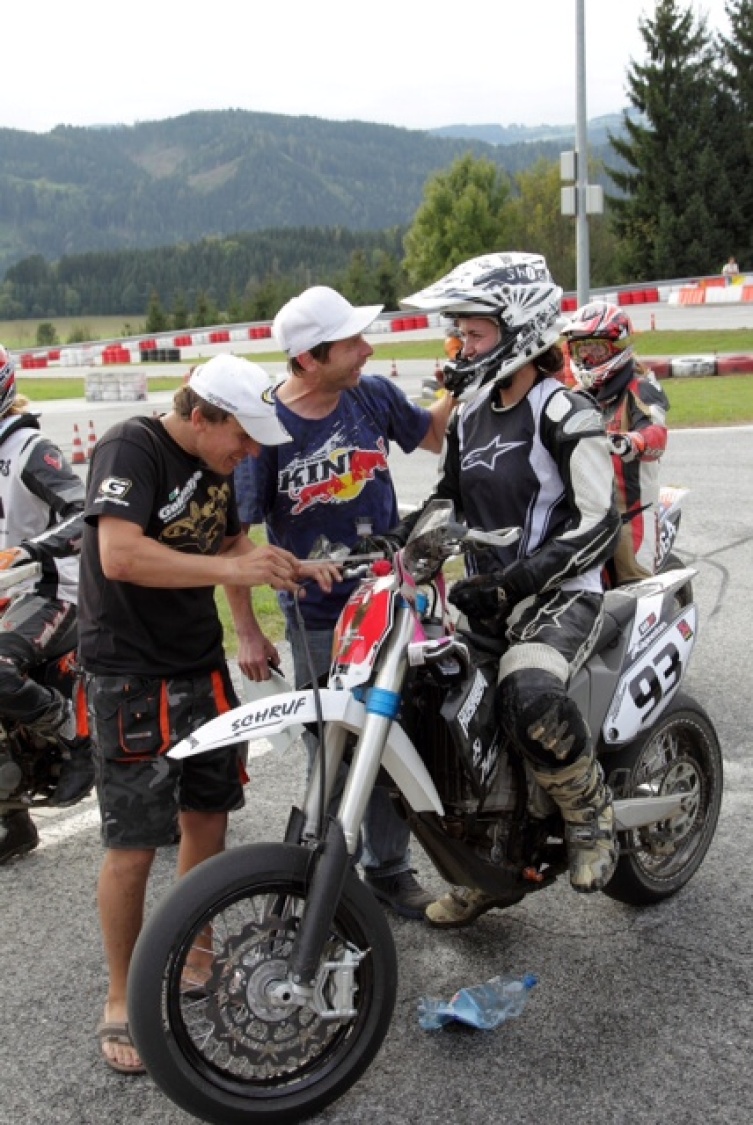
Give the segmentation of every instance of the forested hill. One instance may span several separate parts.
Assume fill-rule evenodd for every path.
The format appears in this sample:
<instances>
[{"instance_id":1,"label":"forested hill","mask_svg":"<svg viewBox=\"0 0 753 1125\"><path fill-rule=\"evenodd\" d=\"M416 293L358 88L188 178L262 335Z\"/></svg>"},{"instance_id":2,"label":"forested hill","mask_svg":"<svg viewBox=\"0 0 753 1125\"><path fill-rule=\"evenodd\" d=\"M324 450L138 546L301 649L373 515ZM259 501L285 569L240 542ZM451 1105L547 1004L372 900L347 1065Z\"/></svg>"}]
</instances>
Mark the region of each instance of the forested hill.
<instances>
[{"instance_id":1,"label":"forested hill","mask_svg":"<svg viewBox=\"0 0 753 1125\"><path fill-rule=\"evenodd\" d=\"M195 241L208 236L272 228L327 227L377 231L409 223L422 198L426 178L466 152L484 155L512 173L530 165L540 156L556 159L562 145L556 141L495 146L470 138L449 138L391 126L229 110L216 112L196 112L168 120L102 128L59 126L45 135L0 128L0 275L13 263L39 253L48 261L88 251L148 248Z\"/></svg>"}]
</instances>

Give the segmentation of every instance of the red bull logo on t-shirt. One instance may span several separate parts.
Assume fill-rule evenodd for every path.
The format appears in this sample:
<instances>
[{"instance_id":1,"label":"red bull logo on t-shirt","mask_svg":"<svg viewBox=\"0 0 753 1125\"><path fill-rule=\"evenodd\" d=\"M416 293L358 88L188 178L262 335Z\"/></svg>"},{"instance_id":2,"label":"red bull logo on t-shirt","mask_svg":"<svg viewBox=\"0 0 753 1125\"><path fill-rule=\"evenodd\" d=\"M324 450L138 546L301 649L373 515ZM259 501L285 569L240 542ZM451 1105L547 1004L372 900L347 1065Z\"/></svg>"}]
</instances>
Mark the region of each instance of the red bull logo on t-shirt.
<instances>
[{"instance_id":1,"label":"red bull logo on t-shirt","mask_svg":"<svg viewBox=\"0 0 753 1125\"><path fill-rule=\"evenodd\" d=\"M387 471L388 465L384 440L379 438L375 449L330 449L323 455L291 463L281 476L280 490L286 492L294 504L290 513L295 516L317 504L348 502L358 496L367 482L373 479L377 471Z\"/></svg>"}]
</instances>

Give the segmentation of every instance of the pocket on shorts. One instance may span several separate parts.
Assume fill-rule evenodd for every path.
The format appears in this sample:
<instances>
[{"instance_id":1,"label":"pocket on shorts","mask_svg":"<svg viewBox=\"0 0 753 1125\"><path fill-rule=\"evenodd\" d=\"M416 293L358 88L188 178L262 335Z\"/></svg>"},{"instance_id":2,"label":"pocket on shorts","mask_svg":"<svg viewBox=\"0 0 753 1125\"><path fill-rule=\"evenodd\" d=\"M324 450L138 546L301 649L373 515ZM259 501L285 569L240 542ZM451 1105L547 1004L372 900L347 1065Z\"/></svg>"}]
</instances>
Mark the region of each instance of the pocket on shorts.
<instances>
[{"instance_id":1,"label":"pocket on shorts","mask_svg":"<svg viewBox=\"0 0 753 1125\"><path fill-rule=\"evenodd\" d=\"M166 681L157 679L129 678L114 678L106 686L99 680L95 707L97 739L103 755L111 760L149 760L167 751L171 744L171 729Z\"/></svg>"}]
</instances>

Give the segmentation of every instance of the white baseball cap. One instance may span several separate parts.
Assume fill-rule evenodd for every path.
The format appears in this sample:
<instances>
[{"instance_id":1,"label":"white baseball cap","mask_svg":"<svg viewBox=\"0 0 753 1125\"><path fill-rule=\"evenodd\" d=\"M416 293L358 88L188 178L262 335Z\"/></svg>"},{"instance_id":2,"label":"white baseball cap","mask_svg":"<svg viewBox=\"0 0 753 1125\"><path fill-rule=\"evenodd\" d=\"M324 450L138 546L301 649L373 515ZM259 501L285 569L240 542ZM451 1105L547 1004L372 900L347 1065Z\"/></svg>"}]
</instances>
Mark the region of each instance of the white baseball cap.
<instances>
[{"instance_id":1,"label":"white baseball cap","mask_svg":"<svg viewBox=\"0 0 753 1125\"><path fill-rule=\"evenodd\" d=\"M361 334L378 316L383 309L383 305L355 307L334 289L323 286L314 286L292 299L280 309L273 323L273 334L281 349L293 358L325 342L334 342Z\"/></svg>"},{"instance_id":2,"label":"white baseball cap","mask_svg":"<svg viewBox=\"0 0 753 1125\"><path fill-rule=\"evenodd\" d=\"M200 398L232 415L243 428L247 434L262 445L279 445L292 439L277 418L270 380L263 368L240 357L229 354L219 354L195 369L189 379L188 384Z\"/></svg>"}]
</instances>

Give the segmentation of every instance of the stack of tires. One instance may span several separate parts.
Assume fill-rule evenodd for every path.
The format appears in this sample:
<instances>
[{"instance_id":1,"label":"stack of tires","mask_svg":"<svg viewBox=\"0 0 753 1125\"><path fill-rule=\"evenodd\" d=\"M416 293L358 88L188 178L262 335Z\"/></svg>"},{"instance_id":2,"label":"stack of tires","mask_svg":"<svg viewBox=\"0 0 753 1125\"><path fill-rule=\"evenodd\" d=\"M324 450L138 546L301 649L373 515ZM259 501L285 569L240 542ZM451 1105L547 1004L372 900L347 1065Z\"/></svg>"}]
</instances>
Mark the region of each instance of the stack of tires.
<instances>
[{"instance_id":1,"label":"stack of tires","mask_svg":"<svg viewBox=\"0 0 753 1125\"><path fill-rule=\"evenodd\" d=\"M177 363L181 362L181 350L178 348L154 348L140 351L140 359L142 363Z\"/></svg>"}]
</instances>

